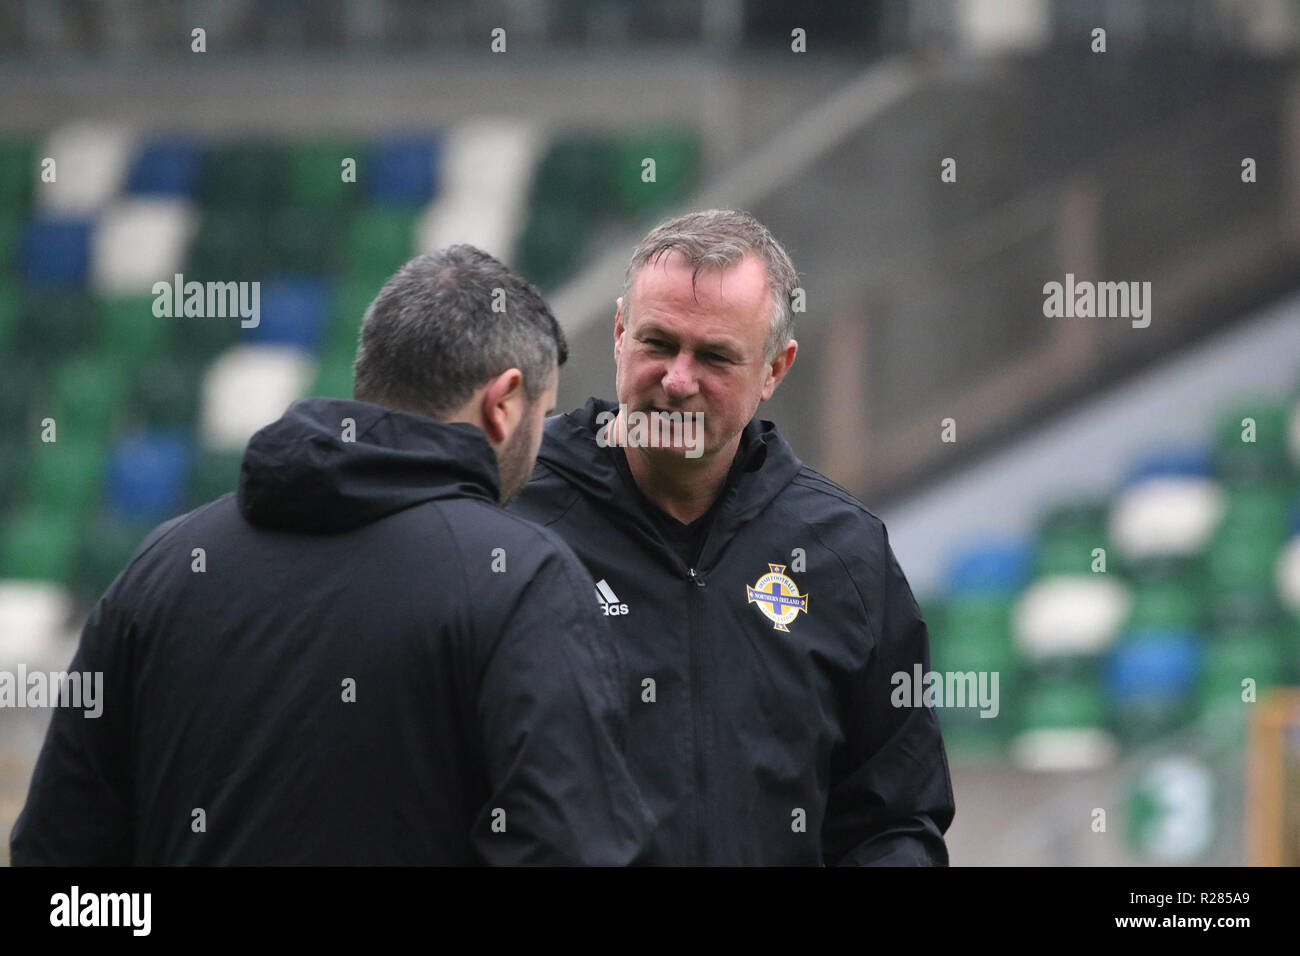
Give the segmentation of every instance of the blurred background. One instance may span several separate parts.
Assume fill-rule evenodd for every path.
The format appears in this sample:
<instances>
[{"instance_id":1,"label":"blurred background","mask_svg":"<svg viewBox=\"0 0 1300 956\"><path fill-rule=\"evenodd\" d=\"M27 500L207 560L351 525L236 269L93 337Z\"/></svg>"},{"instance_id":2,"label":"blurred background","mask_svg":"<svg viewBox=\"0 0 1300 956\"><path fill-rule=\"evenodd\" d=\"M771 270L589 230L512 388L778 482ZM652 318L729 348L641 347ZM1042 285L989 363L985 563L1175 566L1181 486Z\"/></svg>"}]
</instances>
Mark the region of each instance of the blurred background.
<instances>
[{"instance_id":1,"label":"blurred background","mask_svg":"<svg viewBox=\"0 0 1300 956\"><path fill-rule=\"evenodd\" d=\"M65 669L87 612L153 525L233 489L245 440L302 394L351 395L350 367L362 312L383 281L410 255L464 240L488 249L540 285L571 338L559 407L613 394L612 321L625 263L638 238L660 218L692 207L745 207L768 225L793 256L805 294L796 367L761 415L776 422L801 458L857 494L883 520L931 628L934 670L999 672L999 715L942 709L959 811L948 838L954 865L1300 864L1300 335L1300 3L1284 0L928 0L802 5L760 0L440 0L31 0L0 2L0 669ZM1045 317L1044 284L1077 280L1152 283L1151 319ZM0 863L48 720L48 711L0 710ZM184 280L261 283L261 320L155 316L152 286Z\"/></svg>"}]
</instances>

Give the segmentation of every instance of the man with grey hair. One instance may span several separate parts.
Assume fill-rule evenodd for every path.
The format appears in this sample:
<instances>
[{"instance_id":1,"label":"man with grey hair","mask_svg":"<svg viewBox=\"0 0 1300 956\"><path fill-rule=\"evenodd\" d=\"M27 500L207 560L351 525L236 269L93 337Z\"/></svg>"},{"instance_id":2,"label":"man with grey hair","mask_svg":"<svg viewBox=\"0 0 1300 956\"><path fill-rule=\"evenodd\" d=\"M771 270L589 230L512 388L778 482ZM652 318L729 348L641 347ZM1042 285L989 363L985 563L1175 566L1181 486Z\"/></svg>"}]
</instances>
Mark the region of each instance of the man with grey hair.
<instances>
[{"instance_id":1,"label":"man with grey hair","mask_svg":"<svg viewBox=\"0 0 1300 956\"><path fill-rule=\"evenodd\" d=\"M355 366L355 400L304 398L250 439L237 491L153 530L92 612L72 668L105 675L103 715L92 721L66 710L55 714L10 845L18 865L628 863L640 854L652 824L621 755L625 702L618 654L590 597L593 582L559 537L501 509L530 473L567 347L553 315L532 287L494 258L467 245L408 261L383 287L365 314Z\"/></svg>"},{"instance_id":2,"label":"man with grey hair","mask_svg":"<svg viewBox=\"0 0 1300 956\"><path fill-rule=\"evenodd\" d=\"M934 710L893 707L891 675L929 669L928 632L880 520L845 490L801 463L771 423L754 417L791 368L797 352L791 304L798 277L787 254L764 226L743 212L710 209L663 222L634 251L614 319L617 403L592 398L582 409L548 420L536 470L513 509L563 535L596 579L596 596L630 662L636 698L629 713L629 762L658 822L651 860L666 864L840 864L947 865L945 833L955 813L950 774Z\"/></svg>"}]
</instances>

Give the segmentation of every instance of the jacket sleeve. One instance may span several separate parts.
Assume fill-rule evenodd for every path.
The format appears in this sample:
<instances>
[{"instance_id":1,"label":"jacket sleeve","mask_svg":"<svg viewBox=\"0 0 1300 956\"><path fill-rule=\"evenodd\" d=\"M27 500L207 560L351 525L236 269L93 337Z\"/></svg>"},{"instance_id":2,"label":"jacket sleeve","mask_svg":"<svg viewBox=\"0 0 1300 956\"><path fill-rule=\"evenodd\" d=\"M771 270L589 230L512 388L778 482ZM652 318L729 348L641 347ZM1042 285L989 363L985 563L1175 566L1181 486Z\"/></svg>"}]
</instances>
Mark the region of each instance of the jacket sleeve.
<instances>
[{"instance_id":1,"label":"jacket sleeve","mask_svg":"<svg viewBox=\"0 0 1300 956\"><path fill-rule=\"evenodd\" d=\"M876 641L865 671L849 693L848 732L838 763L833 761L832 782L823 829L824 861L829 865L947 866L949 857L943 835L952 822L955 808L948 763L936 713L932 707L895 707L891 703L893 673L913 674L918 662L924 674L930 668L929 633L885 532L883 540L883 583L873 590L864 591L869 619L874 610Z\"/></svg>"},{"instance_id":2,"label":"jacket sleeve","mask_svg":"<svg viewBox=\"0 0 1300 956\"><path fill-rule=\"evenodd\" d=\"M478 699L478 711L491 794L473 828L473 842L484 861L491 864L618 865L641 862L653 820L626 765L624 726L628 690L621 661L604 620L598 615L592 581L573 554L557 543L519 594L484 669Z\"/></svg>"},{"instance_id":3,"label":"jacket sleeve","mask_svg":"<svg viewBox=\"0 0 1300 956\"><path fill-rule=\"evenodd\" d=\"M51 721L33 775L26 803L14 826L9 843L12 866L124 866L133 863L133 841L130 808L129 765L130 706L126 653L127 624L107 595L98 602L86 622L77 651L68 670L70 674L103 675L96 708L53 707ZM99 716L89 716L101 707Z\"/></svg>"}]
</instances>

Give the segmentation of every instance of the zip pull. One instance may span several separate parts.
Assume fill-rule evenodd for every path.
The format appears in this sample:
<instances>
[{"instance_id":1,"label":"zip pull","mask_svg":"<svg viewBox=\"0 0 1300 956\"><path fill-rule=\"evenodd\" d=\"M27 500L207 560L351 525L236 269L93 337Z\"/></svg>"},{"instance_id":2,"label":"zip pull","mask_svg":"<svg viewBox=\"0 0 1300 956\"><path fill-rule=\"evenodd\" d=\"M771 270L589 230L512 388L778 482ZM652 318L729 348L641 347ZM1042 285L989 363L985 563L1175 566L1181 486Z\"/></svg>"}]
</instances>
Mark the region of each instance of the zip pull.
<instances>
[{"instance_id":1,"label":"zip pull","mask_svg":"<svg viewBox=\"0 0 1300 956\"><path fill-rule=\"evenodd\" d=\"M688 568L689 579L699 587L705 587L705 582L703 578L695 568Z\"/></svg>"}]
</instances>

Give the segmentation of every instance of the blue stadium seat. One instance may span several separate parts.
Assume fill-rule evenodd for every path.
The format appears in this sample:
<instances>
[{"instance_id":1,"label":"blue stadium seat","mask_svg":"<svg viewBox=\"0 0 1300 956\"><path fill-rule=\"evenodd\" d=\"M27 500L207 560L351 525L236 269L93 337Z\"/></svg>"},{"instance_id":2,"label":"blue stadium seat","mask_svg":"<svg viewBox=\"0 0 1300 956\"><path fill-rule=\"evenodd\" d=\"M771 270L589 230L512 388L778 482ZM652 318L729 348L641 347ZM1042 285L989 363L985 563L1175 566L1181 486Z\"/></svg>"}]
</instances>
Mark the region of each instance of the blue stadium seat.
<instances>
[{"instance_id":1,"label":"blue stadium seat","mask_svg":"<svg viewBox=\"0 0 1300 956\"><path fill-rule=\"evenodd\" d=\"M322 340L329 303L328 286L324 281L302 279L267 282L261 286L260 321L258 325L249 329L251 339L257 343L289 345L315 352Z\"/></svg>"},{"instance_id":2,"label":"blue stadium seat","mask_svg":"<svg viewBox=\"0 0 1300 956\"><path fill-rule=\"evenodd\" d=\"M190 199L196 195L198 178L204 157L204 148L200 143L186 138L155 138L145 144L135 158L128 175L126 193L133 195L171 196Z\"/></svg>"},{"instance_id":3,"label":"blue stadium seat","mask_svg":"<svg viewBox=\"0 0 1300 956\"><path fill-rule=\"evenodd\" d=\"M107 504L112 513L127 521L137 520L158 522L184 512L186 500L186 491L193 450L189 432L178 429L160 429L138 432L119 440L112 450L109 467Z\"/></svg>"},{"instance_id":4,"label":"blue stadium seat","mask_svg":"<svg viewBox=\"0 0 1300 956\"><path fill-rule=\"evenodd\" d=\"M957 552L949 565L948 578L948 590L951 595L966 593L987 593L1012 594L1018 591L1027 583L1034 567L1035 559L1032 545L1020 539L1003 539L986 541Z\"/></svg>"},{"instance_id":5,"label":"blue stadium seat","mask_svg":"<svg viewBox=\"0 0 1300 956\"><path fill-rule=\"evenodd\" d=\"M84 285L90 267L91 222L85 218L37 218L27 226L20 241L19 264L20 275L32 284Z\"/></svg>"},{"instance_id":6,"label":"blue stadium seat","mask_svg":"<svg viewBox=\"0 0 1300 956\"><path fill-rule=\"evenodd\" d=\"M1154 477L1210 477L1213 471L1211 450L1201 446L1170 446L1153 451L1137 460L1123 479L1122 486L1126 487Z\"/></svg>"},{"instance_id":7,"label":"blue stadium seat","mask_svg":"<svg viewBox=\"0 0 1300 956\"><path fill-rule=\"evenodd\" d=\"M364 180L371 201L414 206L423 205L433 197L437 188L438 140L430 135L411 135L379 140L372 145L367 158Z\"/></svg>"}]
</instances>

